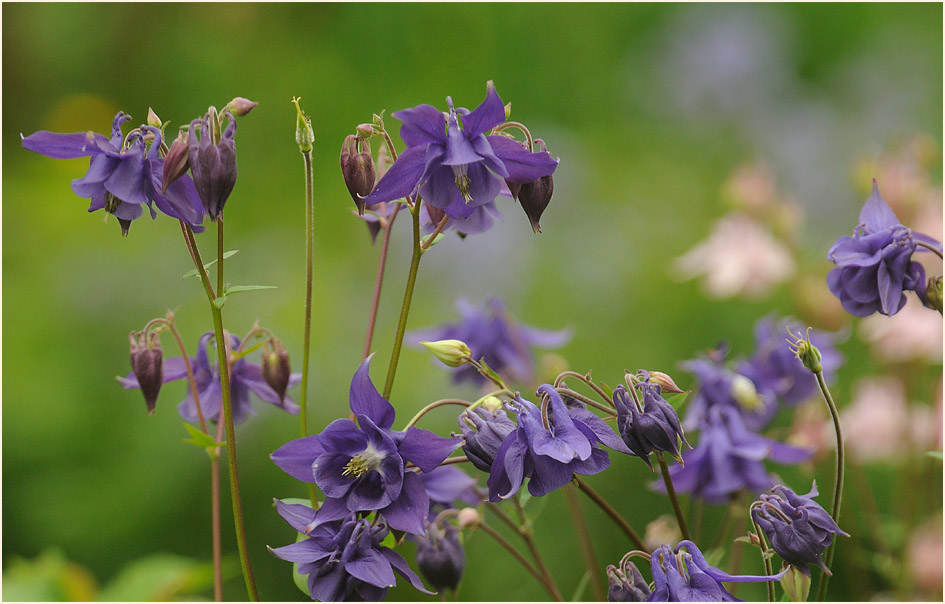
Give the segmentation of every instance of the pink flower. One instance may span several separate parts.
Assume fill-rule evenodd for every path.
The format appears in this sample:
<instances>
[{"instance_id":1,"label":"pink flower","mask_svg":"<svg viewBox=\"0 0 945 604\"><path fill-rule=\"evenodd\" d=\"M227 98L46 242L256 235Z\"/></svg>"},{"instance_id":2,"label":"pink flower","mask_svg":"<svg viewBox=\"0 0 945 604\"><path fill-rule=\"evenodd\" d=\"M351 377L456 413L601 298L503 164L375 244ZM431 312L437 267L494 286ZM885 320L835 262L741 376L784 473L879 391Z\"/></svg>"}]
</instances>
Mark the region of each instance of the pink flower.
<instances>
[{"instance_id":1,"label":"pink flower","mask_svg":"<svg viewBox=\"0 0 945 604\"><path fill-rule=\"evenodd\" d=\"M943 316L918 304L907 304L894 316L885 316L877 314L864 318L860 325L860 335L870 343L872 350L880 360L892 362L921 361L940 363L943 357Z\"/></svg>"}]
</instances>

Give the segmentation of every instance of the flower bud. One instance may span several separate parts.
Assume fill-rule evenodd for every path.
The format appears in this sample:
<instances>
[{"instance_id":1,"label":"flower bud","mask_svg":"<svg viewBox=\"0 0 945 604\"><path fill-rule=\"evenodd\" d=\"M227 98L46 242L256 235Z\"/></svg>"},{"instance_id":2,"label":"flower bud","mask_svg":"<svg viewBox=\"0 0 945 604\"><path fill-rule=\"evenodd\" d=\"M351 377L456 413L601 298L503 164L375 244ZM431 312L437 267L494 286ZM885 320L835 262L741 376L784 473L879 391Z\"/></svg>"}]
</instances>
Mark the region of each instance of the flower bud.
<instances>
[{"instance_id":1,"label":"flower bud","mask_svg":"<svg viewBox=\"0 0 945 604\"><path fill-rule=\"evenodd\" d=\"M171 144L163 164L162 192L166 192L167 188L178 178L184 174L190 169L189 160L189 146L187 136L183 132L179 132L178 136Z\"/></svg>"},{"instance_id":2,"label":"flower bud","mask_svg":"<svg viewBox=\"0 0 945 604\"><path fill-rule=\"evenodd\" d=\"M517 198L528 218L535 233L541 233L539 219L550 202L554 188L553 176L549 174L529 183L522 184L517 194ZM534 139L540 145L542 152L547 153L544 142L540 139Z\"/></svg>"},{"instance_id":3,"label":"flower bud","mask_svg":"<svg viewBox=\"0 0 945 604\"><path fill-rule=\"evenodd\" d=\"M425 340L418 343L429 349L441 362L450 367L458 367L464 364L467 360L471 358L471 351L465 343L459 340L453 339L449 339L430 342Z\"/></svg>"},{"instance_id":4,"label":"flower bud","mask_svg":"<svg viewBox=\"0 0 945 604\"><path fill-rule=\"evenodd\" d=\"M129 336L130 344L130 360L132 369L146 402L148 415L153 415L157 398L163 382L163 373L162 352L158 338L152 333L147 340L144 332L131 332Z\"/></svg>"},{"instance_id":5,"label":"flower bud","mask_svg":"<svg viewBox=\"0 0 945 604\"><path fill-rule=\"evenodd\" d=\"M416 541L417 545L416 556L417 565L421 573L433 587L439 590L447 589L456 590L462 576L465 564L465 552L459 541L458 532L451 524L443 521L442 528L434 524L427 524L427 537L419 537Z\"/></svg>"},{"instance_id":6,"label":"flower bud","mask_svg":"<svg viewBox=\"0 0 945 604\"><path fill-rule=\"evenodd\" d=\"M650 594L649 586L636 566L627 559L620 570L615 565L608 565L606 570L609 584L607 601L612 602L646 602Z\"/></svg>"},{"instance_id":7,"label":"flower bud","mask_svg":"<svg viewBox=\"0 0 945 604\"><path fill-rule=\"evenodd\" d=\"M496 412L502 408L502 404L501 400L497 397L493 395L488 395L482 399L482 403L480 405L481 408L492 413Z\"/></svg>"},{"instance_id":8,"label":"flower bud","mask_svg":"<svg viewBox=\"0 0 945 604\"><path fill-rule=\"evenodd\" d=\"M375 181L375 169L373 159L370 152L370 147L364 139L356 135L350 135L345 138L340 155L340 164L346 186L358 209L360 215L364 214L364 203L363 198L370 194L374 187ZM360 144L362 151L357 151Z\"/></svg>"},{"instance_id":9,"label":"flower bud","mask_svg":"<svg viewBox=\"0 0 945 604\"><path fill-rule=\"evenodd\" d=\"M475 508L467 507L459 511L457 518L460 528L471 528L477 526L481 519L479 512Z\"/></svg>"},{"instance_id":10,"label":"flower bud","mask_svg":"<svg viewBox=\"0 0 945 604\"><path fill-rule=\"evenodd\" d=\"M362 123L357 126L356 130L359 136L366 140L372 136L374 132L374 125L371 123Z\"/></svg>"},{"instance_id":11,"label":"flower bud","mask_svg":"<svg viewBox=\"0 0 945 604\"><path fill-rule=\"evenodd\" d=\"M300 98L293 98L292 103L294 103L297 110L297 125L295 139L302 153L311 153L315 138L311 123L311 119L304 114L299 104Z\"/></svg>"},{"instance_id":12,"label":"flower bud","mask_svg":"<svg viewBox=\"0 0 945 604\"><path fill-rule=\"evenodd\" d=\"M236 121L232 114L228 114L228 125L217 141L215 133L219 126L215 110L211 109L206 115L191 122L188 136L189 154L188 158L195 187L202 202L211 220L216 220L235 185L237 177L237 169L235 143ZM198 129L200 133L199 139L197 133Z\"/></svg>"},{"instance_id":13,"label":"flower bud","mask_svg":"<svg viewBox=\"0 0 945 604\"><path fill-rule=\"evenodd\" d=\"M794 566L790 566L788 570L780 579L780 583L785 593L792 602L806 602L809 594L811 580L811 576Z\"/></svg>"},{"instance_id":14,"label":"flower bud","mask_svg":"<svg viewBox=\"0 0 945 604\"><path fill-rule=\"evenodd\" d=\"M671 377L663 372L655 371L649 371L650 381L655 385L659 385L661 388L661 392L675 394L683 393L684 391L679 388Z\"/></svg>"},{"instance_id":15,"label":"flower bud","mask_svg":"<svg viewBox=\"0 0 945 604\"><path fill-rule=\"evenodd\" d=\"M273 338L263 349L261 363L261 370L262 376L266 382L279 396L280 403L284 401L291 374L289 356L282 343L277 339Z\"/></svg>"},{"instance_id":16,"label":"flower bud","mask_svg":"<svg viewBox=\"0 0 945 604\"><path fill-rule=\"evenodd\" d=\"M926 290L926 294L927 306L942 313L943 309L943 276L939 276L934 278L929 278Z\"/></svg>"},{"instance_id":17,"label":"flower bud","mask_svg":"<svg viewBox=\"0 0 945 604\"><path fill-rule=\"evenodd\" d=\"M506 437L516 429L516 425L510 420L502 408L492 411L481 408L475 408L472 412L466 411L460 414L458 419L464 439L463 450L470 461L477 468L485 472L490 472L492 464L498 451Z\"/></svg>"},{"instance_id":18,"label":"flower bud","mask_svg":"<svg viewBox=\"0 0 945 604\"><path fill-rule=\"evenodd\" d=\"M229 102L224 110L224 112L228 111L238 117L242 117L246 115L259 104L243 97L236 97Z\"/></svg>"},{"instance_id":19,"label":"flower bud","mask_svg":"<svg viewBox=\"0 0 945 604\"><path fill-rule=\"evenodd\" d=\"M148 125L157 128L161 128L162 124L161 120L156 114L150 106L148 110L147 123Z\"/></svg>"},{"instance_id":20,"label":"flower bud","mask_svg":"<svg viewBox=\"0 0 945 604\"><path fill-rule=\"evenodd\" d=\"M811 328L808 328L805 338L792 334L795 339L791 344L793 350L796 356L808 370L814 373L821 373L823 370L821 362L822 358L821 352L817 348L811 344L810 337Z\"/></svg>"}]
</instances>

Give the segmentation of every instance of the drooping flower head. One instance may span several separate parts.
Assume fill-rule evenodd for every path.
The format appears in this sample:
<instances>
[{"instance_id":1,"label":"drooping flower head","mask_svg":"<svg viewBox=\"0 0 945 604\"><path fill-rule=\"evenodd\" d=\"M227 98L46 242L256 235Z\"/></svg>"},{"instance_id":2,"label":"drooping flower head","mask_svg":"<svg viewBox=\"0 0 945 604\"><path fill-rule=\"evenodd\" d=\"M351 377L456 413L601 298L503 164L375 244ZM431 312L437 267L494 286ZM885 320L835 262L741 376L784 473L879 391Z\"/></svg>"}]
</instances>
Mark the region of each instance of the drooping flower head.
<instances>
[{"instance_id":1,"label":"drooping flower head","mask_svg":"<svg viewBox=\"0 0 945 604\"><path fill-rule=\"evenodd\" d=\"M415 342L422 341L459 340L467 344L475 360L484 359L487 364L505 379L528 384L534 382L535 363L530 347L554 348L564 345L570 338L570 330L555 331L539 329L516 322L500 299L491 297L482 307L474 306L462 299L457 301L457 307L462 317L460 321L412 333L410 338ZM478 385L485 383L485 378L471 365L463 365L452 370L454 382L470 381Z\"/></svg>"},{"instance_id":2,"label":"drooping flower head","mask_svg":"<svg viewBox=\"0 0 945 604\"><path fill-rule=\"evenodd\" d=\"M119 222L123 235L127 235L131 222L142 215L144 206L148 207L153 219L157 217L152 202L165 214L184 222L199 230L204 214L194 183L189 177L179 179L162 192L163 160L159 155L162 138L160 129L144 124L123 137L120 126L131 117L120 111L114 118L110 137L91 132L64 134L40 131L21 138L24 148L57 159L91 157L90 168L84 176L72 182L72 189L78 196L91 199L89 212L104 209L106 213L115 215Z\"/></svg>"},{"instance_id":3,"label":"drooping flower head","mask_svg":"<svg viewBox=\"0 0 945 604\"><path fill-rule=\"evenodd\" d=\"M446 520L445 516L438 516L426 524L427 530L425 536L410 536L417 546L416 553L416 561L421 573L428 583L439 591L447 589L455 591L462 577L465 566L465 554L464 549L459 539L459 533L455 526Z\"/></svg>"},{"instance_id":4,"label":"drooping flower head","mask_svg":"<svg viewBox=\"0 0 945 604\"><path fill-rule=\"evenodd\" d=\"M503 408L488 409L483 406L470 411L465 411L459 415L458 420L464 440L463 451L476 468L485 472L490 472L494 458L508 435L516 429L515 423L511 421Z\"/></svg>"},{"instance_id":5,"label":"drooping flower head","mask_svg":"<svg viewBox=\"0 0 945 604\"><path fill-rule=\"evenodd\" d=\"M639 409L636 402L622 385L614 391L613 398L617 411L617 426L621 436L633 454L641 458L652 468L649 456L653 451L664 451L679 459L680 441L688 446L676 412L670 404L661 397L661 386L650 382L649 372L641 371L642 381L636 384L642 395L643 410Z\"/></svg>"},{"instance_id":6,"label":"drooping flower head","mask_svg":"<svg viewBox=\"0 0 945 604\"><path fill-rule=\"evenodd\" d=\"M607 565L606 570L608 578L608 587L607 602L642 602L647 601L651 593L649 586L636 566L630 560L625 558L619 568L613 565Z\"/></svg>"},{"instance_id":7,"label":"drooping flower head","mask_svg":"<svg viewBox=\"0 0 945 604\"><path fill-rule=\"evenodd\" d=\"M761 582L778 580L786 571L773 575L762 576L748 575L731 575L708 564L698 547L691 541L683 540L673 549L668 545L663 545L652 552L650 558L654 587L648 601L666 602L673 601L683 602L704 601L740 601L725 589L722 582Z\"/></svg>"},{"instance_id":8,"label":"drooping flower head","mask_svg":"<svg viewBox=\"0 0 945 604\"><path fill-rule=\"evenodd\" d=\"M267 383L263 377L260 365L252 363L244 357L232 362L230 374L230 388L234 423L239 423L255 413L249 395L252 391L262 400L281 408L290 414L297 414L300 408L287 396L282 399ZM222 411L222 393L220 383L219 367L216 362L211 363L207 350L208 341L215 336L213 332L206 332L200 338L196 355L190 361L195 380L201 411L205 419L219 421ZM164 360L163 367L163 383L188 378L183 356ZM197 407L189 388L187 396L178 406L179 413L187 421L194 422L198 421ZM138 380L133 373L118 379L125 389L140 388ZM239 349L241 339L229 333L229 345L231 350ZM289 386L300 382L301 374L295 373L290 375Z\"/></svg>"},{"instance_id":9,"label":"drooping flower head","mask_svg":"<svg viewBox=\"0 0 945 604\"><path fill-rule=\"evenodd\" d=\"M402 123L401 136L407 147L364 200L366 206L420 194L425 202L444 212L460 233L476 233L492 224L482 215L499 194L503 180L519 184L530 183L553 173L558 163L546 152L531 152L514 140L500 134L487 134L506 119L504 105L490 80L485 100L475 109L455 108L451 98L447 97L448 112L444 113L432 106L426 104L393 113Z\"/></svg>"},{"instance_id":10,"label":"drooping flower head","mask_svg":"<svg viewBox=\"0 0 945 604\"><path fill-rule=\"evenodd\" d=\"M694 449L683 453L684 465L676 465L670 468L670 474L677 492L687 493L711 503L720 503L728 500L731 495L743 489L753 493L760 493L774 484L774 480L765 468L763 460L768 459L787 464L795 464L807 460L812 454L811 450L784 444L752 432L747 428L741 415L733 408L726 406L716 406L710 408L699 426L700 434L698 443ZM665 488L661 480L653 485L659 490Z\"/></svg>"},{"instance_id":11,"label":"drooping flower head","mask_svg":"<svg viewBox=\"0 0 945 604\"><path fill-rule=\"evenodd\" d=\"M236 120L231 113L225 112L228 122L226 129L220 135L217 111L212 106L205 116L191 121L188 136L189 163L199 197L211 220L215 220L223 208L236 183L237 175L237 168L235 144Z\"/></svg>"},{"instance_id":12,"label":"drooping flower head","mask_svg":"<svg viewBox=\"0 0 945 604\"><path fill-rule=\"evenodd\" d=\"M429 497L421 479L416 471L431 472L461 443L460 439L440 437L426 430L411 427L405 432L391 430L396 415L393 406L379 394L371 381L369 373L370 356L361 365L353 377L349 393L350 407L357 419L358 424L348 419L334 420L322 433L287 442L270 456L277 465L296 479L317 484L326 497L316 514L319 522L338 520L353 512L376 511L382 514L390 527L405 532L422 534L429 509ZM417 468L407 468L408 461Z\"/></svg>"},{"instance_id":13,"label":"drooping flower head","mask_svg":"<svg viewBox=\"0 0 945 604\"><path fill-rule=\"evenodd\" d=\"M849 536L846 532L842 531L826 510L812 499L818 495L815 481L810 492L805 495L797 495L787 487L779 485L772 487L769 494L763 494L751 507L751 514L767 537L773 548L785 562L800 569L806 574L810 575L809 564L818 565L827 575L831 574L821 558L822 554L833 541L835 535Z\"/></svg>"},{"instance_id":14,"label":"drooping flower head","mask_svg":"<svg viewBox=\"0 0 945 604\"><path fill-rule=\"evenodd\" d=\"M528 491L533 496L542 496L567 484L575 474L592 475L605 470L610 464L609 455L597 445L602 444L624 453L631 453L618 435L601 419L592 412L582 408L568 408L553 386L544 383L535 394L548 398L543 411L532 403L520 397L508 404L516 413L518 420L517 428L505 438L492 463L488 483L490 501L495 502L515 494L528 477Z\"/></svg>"},{"instance_id":15,"label":"drooping flower head","mask_svg":"<svg viewBox=\"0 0 945 604\"><path fill-rule=\"evenodd\" d=\"M896 314L906 303L905 291L912 290L925 302L925 271L921 264L911 259L917 248L916 241L922 241L942 250L942 244L934 239L903 226L881 195L874 178L872 192L861 211L858 224L852 236L840 237L829 250L827 258L838 266L828 273L827 282L830 290L840 301L846 311L855 316L867 316L877 312L890 316Z\"/></svg>"},{"instance_id":16,"label":"drooping flower head","mask_svg":"<svg viewBox=\"0 0 945 604\"><path fill-rule=\"evenodd\" d=\"M424 593L430 593L400 555L390 548L380 545L390 530L382 520L375 523L366 518L358 519L354 513L337 520L319 523L315 522L315 511L306 505L286 503L276 500L276 506L280 515L299 532L305 534L306 538L290 545L268 549L271 553L281 559L299 564L298 573L308 576L308 589L312 599L319 601L380 601L386 596L388 589L396 583L395 572L405 578L417 589Z\"/></svg>"}]
</instances>

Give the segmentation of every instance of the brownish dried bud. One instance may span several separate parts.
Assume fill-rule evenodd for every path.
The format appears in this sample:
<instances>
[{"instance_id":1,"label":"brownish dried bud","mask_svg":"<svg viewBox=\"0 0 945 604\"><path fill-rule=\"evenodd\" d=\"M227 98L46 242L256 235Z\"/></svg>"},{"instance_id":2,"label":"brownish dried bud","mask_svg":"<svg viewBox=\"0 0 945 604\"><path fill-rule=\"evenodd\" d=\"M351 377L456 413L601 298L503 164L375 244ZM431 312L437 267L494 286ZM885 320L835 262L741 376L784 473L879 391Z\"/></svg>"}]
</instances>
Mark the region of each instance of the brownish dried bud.
<instances>
[{"instance_id":1,"label":"brownish dried bud","mask_svg":"<svg viewBox=\"0 0 945 604\"><path fill-rule=\"evenodd\" d=\"M285 395L291 375L289 356L281 342L274 338L267 343L262 353L261 368L262 376L266 382L279 396L280 402L284 402Z\"/></svg>"},{"instance_id":2,"label":"brownish dried bud","mask_svg":"<svg viewBox=\"0 0 945 604\"><path fill-rule=\"evenodd\" d=\"M189 170L189 148L187 136L183 132L179 132L178 136L172 143L169 148L168 153L164 160L163 169L162 188L162 192L166 192L168 186Z\"/></svg>"},{"instance_id":3,"label":"brownish dried bud","mask_svg":"<svg viewBox=\"0 0 945 604\"><path fill-rule=\"evenodd\" d=\"M340 164L346 186L361 216L364 212L364 202L362 198L370 194L374 187L375 181L375 167L368 143L358 135L348 135L344 141L340 157ZM359 145L362 150L358 151Z\"/></svg>"},{"instance_id":4,"label":"brownish dried bud","mask_svg":"<svg viewBox=\"0 0 945 604\"><path fill-rule=\"evenodd\" d=\"M156 405L156 401L163 382L163 356L159 341L155 333L151 333L146 342L145 332L131 332L129 336L130 342L130 360L132 369L146 402L148 415L152 415Z\"/></svg>"}]
</instances>

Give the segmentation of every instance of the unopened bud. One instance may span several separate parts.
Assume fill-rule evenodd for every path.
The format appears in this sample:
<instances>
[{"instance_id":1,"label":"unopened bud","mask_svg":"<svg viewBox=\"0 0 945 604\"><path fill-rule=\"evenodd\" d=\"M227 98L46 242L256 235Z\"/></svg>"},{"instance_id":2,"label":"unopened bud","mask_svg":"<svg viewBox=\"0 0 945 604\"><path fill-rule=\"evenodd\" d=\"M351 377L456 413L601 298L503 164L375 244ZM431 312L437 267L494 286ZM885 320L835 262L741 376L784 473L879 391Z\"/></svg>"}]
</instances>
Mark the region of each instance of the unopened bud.
<instances>
[{"instance_id":1,"label":"unopened bud","mask_svg":"<svg viewBox=\"0 0 945 604\"><path fill-rule=\"evenodd\" d=\"M822 373L822 363L821 365L822 356L819 350L810 342L810 328L808 328L805 337L801 339L800 335L792 334L795 340L791 343L791 347L796 356L807 369L814 373Z\"/></svg>"},{"instance_id":2,"label":"unopened bud","mask_svg":"<svg viewBox=\"0 0 945 604\"><path fill-rule=\"evenodd\" d=\"M132 369L145 399L148 415L153 415L157 398L163 382L163 373L162 352L159 341L153 332L147 340L144 332L138 333L132 331L129 335L130 345L130 360Z\"/></svg>"},{"instance_id":3,"label":"unopened bud","mask_svg":"<svg viewBox=\"0 0 945 604\"><path fill-rule=\"evenodd\" d=\"M480 514L475 508L467 507L459 511L457 518L460 528L469 528L477 526L480 521Z\"/></svg>"},{"instance_id":4,"label":"unopened bud","mask_svg":"<svg viewBox=\"0 0 945 604\"><path fill-rule=\"evenodd\" d=\"M236 97L230 101L224 111L228 111L238 117L242 117L246 115L259 104L243 97Z\"/></svg>"},{"instance_id":5,"label":"unopened bud","mask_svg":"<svg viewBox=\"0 0 945 604\"><path fill-rule=\"evenodd\" d=\"M449 339L431 342L425 341L418 342L429 349L441 362L450 367L459 367L471 358L471 351L465 343L459 340L453 339Z\"/></svg>"},{"instance_id":6,"label":"unopened bud","mask_svg":"<svg viewBox=\"0 0 945 604\"><path fill-rule=\"evenodd\" d=\"M363 198L370 194L374 187L375 181L375 168L369 145L365 140L356 135L350 135L345 138L340 155L340 164L346 186L358 209L360 215L364 214L364 202ZM357 151L360 143L362 150Z\"/></svg>"},{"instance_id":7,"label":"unopened bud","mask_svg":"<svg viewBox=\"0 0 945 604\"><path fill-rule=\"evenodd\" d=\"M501 400L497 397L493 395L488 395L482 399L480 407L492 413L497 411L502 408L503 405Z\"/></svg>"},{"instance_id":8,"label":"unopened bud","mask_svg":"<svg viewBox=\"0 0 945 604\"><path fill-rule=\"evenodd\" d=\"M361 123L356 128L358 135L365 139L367 139L373 136L374 130L374 125L371 123Z\"/></svg>"},{"instance_id":9,"label":"unopened bud","mask_svg":"<svg viewBox=\"0 0 945 604\"><path fill-rule=\"evenodd\" d=\"M161 120L153 110L150 106L148 110L147 123L148 125L157 128L161 128L162 124Z\"/></svg>"},{"instance_id":10,"label":"unopened bud","mask_svg":"<svg viewBox=\"0 0 945 604\"><path fill-rule=\"evenodd\" d=\"M541 216L552 198L554 187L553 177L549 174L529 183L522 184L517 197L531 224L534 233L541 233L541 228L539 222ZM545 144L541 139L535 139L535 142L540 144L542 151L546 153Z\"/></svg>"},{"instance_id":11,"label":"unopened bud","mask_svg":"<svg viewBox=\"0 0 945 604\"><path fill-rule=\"evenodd\" d=\"M787 597L793 602L806 602L809 594L811 579L810 574L804 572L797 567L793 566L789 566L787 573L780 578L780 583Z\"/></svg>"},{"instance_id":12,"label":"unopened bud","mask_svg":"<svg viewBox=\"0 0 945 604\"><path fill-rule=\"evenodd\" d=\"M282 343L277 339L273 338L264 348L262 353L261 368L262 375L267 384L279 395L280 403L284 401L291 374L289 356Z\"/></svg>"},{"instance_id":13,"label":"unopened bud","mask_svg":"<svg viewBox=\"0 0 945 604\"><path fill-rule=\"evenodd\" d=\"M939 276L934 278L929 278L926 292L927 306L936 310L942 313L943 309L943 276Z\"/></svg>"},{"instance_id":14,"label":"unopened bud","mask_svg":"<svg viewBox=\"0 0 945 604\"><path fill-rule=\"evenodd\" d=\"M311 152L315 138L310 118L304 114L299 104L300 98L294 97L291 102L295 104L297 111L297 116L296 141L299 146L301 152L306 153Z\"/></svg>"},{"instance_id":15,"label":"unopened bud","mask_svg":"<svg viewBox=\"0 0 945 604\"><path fill-rule=\"evenodd\" d=\"M504 109L505 119L508 120L511 114L511 101L504 106Z\"/></svg>"},{"instance_id":16,"label":"unopened bud","mask_svg":"<svg viewBox=\"0 0 945 604\"><path fill-rule=\"evenodd\" d=\"M163 165L162 192L165 192L170 185L177 179L189 170L189 150L188 137L183 132L179 132L178 136L171 144Z\"/></svg>"},{"instance_id":17,"label":"unopened bud","mask_svg":"<svg viewBox=\"0 0 945 604\"><path fill-rule=\"evenodd\" d=\"M675 394L683 393L684 391L678 387L670 376L662 372L656 371L649 371L650 382L661 387L661 392Z\"/></svg>"}]
</instances>

